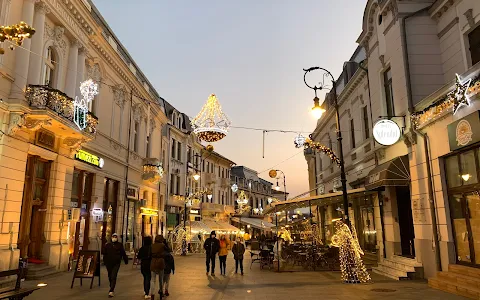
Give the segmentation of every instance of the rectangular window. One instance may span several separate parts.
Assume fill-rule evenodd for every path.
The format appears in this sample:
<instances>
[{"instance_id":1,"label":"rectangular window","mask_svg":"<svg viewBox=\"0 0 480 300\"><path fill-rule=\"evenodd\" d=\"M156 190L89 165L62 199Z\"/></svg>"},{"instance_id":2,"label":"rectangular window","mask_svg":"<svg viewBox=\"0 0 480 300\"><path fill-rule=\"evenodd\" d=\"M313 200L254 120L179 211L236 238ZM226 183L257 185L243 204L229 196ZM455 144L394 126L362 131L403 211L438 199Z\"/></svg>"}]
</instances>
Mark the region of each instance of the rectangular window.
<instances>
[{"instance_id":1,"label":"rectangular window","mask_svg":"<svg viewBox=\"0 0 480 300\"><path fill-rule=\"evenodd\" d=\"M146 157L149 158L151 153L151 149L150 136L147 136L146 141Z\"/></svg>"},{"instance_id":2,"label":"rectangular window","mask_svg":"<svg viewBox=\"0 0 480 300\"><path fill-rule=\"evenodd\" d=\"M387 116L392 118L395 114L394 105L393 92L392 79L391 68L389 68L383 73L384 87L385 97L387 112Z\"/></svg>"},{"instance_id":3,"label":"rectangular window","mask_svg":"<svg viewBox=\"0 0 480 300\"><path fill-rule=\"evenodd\" d=\"M350 122L350 131L351 143L351 147L353 150L356 146L355 139L355 134L354 119L351 119Z\"/></svg>"},{"instance_id":4,"label":"rectangular window","mask_svg":"<svg viewBox=\"0 0 480 300\"><path fill-rule=\"evenodd\" d=\"M182 143L178 142L177 151L177 160L181 160L182 158Z\"/></svg>"},{"instance_id":5,"label":"rectangular window","mask_svg":"<svg viewBox=\"0 0 480 300\"><path fill-rule=\"evenodd\" d=\"M192 163L192 151L191 147L187 147L187 162Z\"/></svg>"},{"instance_id":6,"label":"rectangular window","mask_svg":"<svg viewBox=\"0 0 480 300\"><path fill-rule=\"evenodd\" d=\"M176 179L176 194L179 195L180 195L180 189L181 191L180 186L180 178L177 174Z\"/></svg>"},{"instance_id":7,"label":"rectangular window","mask_svg":"<svg viewBox=\"0 0 480 300\"><path fill-rule=\"evenodd\" d=\"M365 139L371 138L370 137L370 131L369 124L368 111L367 106L366 106L362 108L363 122L364 127L364 131Z\"/></svg>"},{"instance_id":8,"label":"rectangular window","mask_svg":"<svg viewBox=\"0 0 480 300\"><path fill-rule=\"evenodd\" d=\"M136 122L134 124L134 130L133 135L134 133L133 140L133 150L138 153L138 149L139 131L139 124L140 123Z\"/></svg>"},{"instance_id":9,"label":"rectangular window","mask_svg":"<svg viewBox=\"0 0 480 300\"><path fill-rule=\"evenodd\" d=\"M173 174L171 174L170 179L170 194L175 194L175 182L174 184L175 175Z\"/></svg>"},{"instance_id":10,"label":"rectangular window","mask_svg":"<svg viewBox=\"0 0 480 300\"><path fill-rule=\"evenodd\" d=\"M222 167L218 166L218 175L220 178L221 174L221 168Z\"/></svg>"},{"instance_id":11,"label":"rectangular window","mask_svg":"<svg viewBox=\"0 0 480 300\"><path fill-rule=\"evenodd\" d=\"M174 139L172 139L171 146L171 156L174 160L176 157L176 153L175 149L176 145L176 140Z\"/></svg>"},{"instance_id":12,"label":"rectangular window","mask_svg":"<svg viewBox=\"0 0 480 300\"><path fill-rule=\"evenodd\" d=\"M480 62L480 26L478 26L468 35L469 41L470 49L472 64L472 66L479 62Z\"/></svg>"}]
</instances>

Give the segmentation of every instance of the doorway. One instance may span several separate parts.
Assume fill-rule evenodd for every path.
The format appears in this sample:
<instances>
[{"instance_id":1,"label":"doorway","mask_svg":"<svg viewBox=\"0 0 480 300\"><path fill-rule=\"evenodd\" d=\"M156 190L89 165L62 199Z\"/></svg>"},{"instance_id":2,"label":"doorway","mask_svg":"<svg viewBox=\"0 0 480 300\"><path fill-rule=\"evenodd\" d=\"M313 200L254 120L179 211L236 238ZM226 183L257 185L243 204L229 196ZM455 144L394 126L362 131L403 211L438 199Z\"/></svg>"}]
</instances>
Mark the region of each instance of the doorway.
<instances>
[{"instance_id":1,"label":"doorway","mask_svg":"<svg viewBox=\"0 0 480 300\"><path fill-rule=\"evenodd\" d=\"M119 182L115 180L109 179L105 179L104 200L103 204L104 216L103 224L101 229L102 231L102 253L106 243L111 240L112 233L115 233L116 225L116 210L117 206L118 194Z\"/></svg>"},{"instance_id":2,"label":"doorway","mask_svg":"<svg viewBox=\"0 0 480 300\"><path fill-rule=\"evenodd\" d=\"M21 212L19 233L18 242L18 247L20 250L20 257L38 260L42 260L42 249L45 242L44 227L46 219L48 192L51 162L40 158L39 156L28 156L27 163Z\"/></svg>"},{"instance_id":3,"label":"doorway","mask_svg":"<svg viewBox=\"0 0 480 300\"><path fill-rule=\"evenodd\" d=\"M71 207L80 210L80 218L76 224L74 239L74 250L73 254L76 259L80 250L88 250L89 244L90 211L92 197L93 181L94 174L81 170L75 169L73 175L72 186Z\"/></svg>"},{"instance_id":4,"label":"doorway","mask_svg":"<svg viewBox=\"0 0 480 300\"><path fill-rule=\"evenodd\" d=\"M454 234L457 258L456 257L458 264L475 265L480 265L480 197L478 191L477 191L467 193L451 195L449 200Z\"/></svg>"},{"instance_id":5,"label":"doorway","mask_svg":"<svg viewBox=\"0 0 480 300\"><path fill-rule=\"evenodd\" d=\"M414 241L415 237L414 233L413 216L412 212L411 199L409 187L395 187L398 212L398 221L400 230L401 246L401 251L400 255L405 257L414 258L415 256L415 248Z\"/></svg>"}]
</instances>

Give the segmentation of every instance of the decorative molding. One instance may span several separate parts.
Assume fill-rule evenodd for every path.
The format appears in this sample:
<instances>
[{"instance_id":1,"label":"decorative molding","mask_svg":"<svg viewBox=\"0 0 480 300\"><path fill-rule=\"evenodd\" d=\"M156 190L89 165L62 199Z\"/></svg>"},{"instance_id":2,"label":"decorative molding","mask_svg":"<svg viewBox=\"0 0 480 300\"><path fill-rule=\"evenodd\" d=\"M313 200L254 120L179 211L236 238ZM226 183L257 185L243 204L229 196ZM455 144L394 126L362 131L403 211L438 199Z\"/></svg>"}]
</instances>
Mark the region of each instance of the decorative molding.
<instances>
[{"instance_id":1,"label":"decorative molding","mask_svg":"<svg viewBox=\"0 0 480 300\"><path fill-rule=\"evenodd\" d=\"M81 148L84 143L88 142L89 141L83 138L76 138L68 137L63 140L63 144L68 147L70 148L70 157L73 157Z\"/></svg>"},{"instance_id":2,"label":"decorative molding","mask_svg":"<svg viewBox=\"0 0 480 300\"><path fill-rule=\"evenodd\" d=\"M470 28L474 28L475 24L475 20L473 16L473 9L469 9L464 13L464 17L465 16L470 27Z\"/></svg>"},{"instance_id":3,"label":"decorative molding","mask_svg":"<svg viewBox=\"0 0 480 300\"><path fill-rule=\"evenodd\" d=\"M36 119L28 117L27 117L25 121L24 127L30 130L35 131L44 126L51 126L52 124L52 119Z\"/></svg>"},{"instance_id":4,"label":"decorative molding","mask_svg":"<svg viewBox=\"0 0 480 300\"><path fill-rule=\"evenodd\" d=\"M441 18L444 13L448 11L450 7L452 7L455 2L455 0L448 0L444 2L443 5L439 5L434 11L433 18L437 20Z\"/></svg>"},{"instance_id":5,"label":"decorative molding","mask_svg":"<svg viewBox=\"0 0 480 300\"><path fill-rule=\"evenodd\" d=\"M25 125L26 118L26 114L20 113L11 113L10 118L10 122L8 127L7 134L10 136L14 135L15 133Z\"/></svg>"},{"instance_id":6,"label":"decorative molding","mask_svg":"<svg viewBox=\"0 0 480 300\"><path fill-rule=\"evenodd\" d=\"M92 66L88 66L87 69L87 77L88 79L92 79L95 83L97 83L99 87L101 87L102 75L100 69L100 67L98 63L94 63Z\"/></svg>"},{"instance_id":7,"label":"decorative molding","mask_svg":"<svg viewBox=\"0 0 480 300\"><path fill-rule=\"evenodd\" d=\"M67 43L64 37L64 34L65 28L61 26L55 26L54 28L50 27L46 22L45 24L45 28L44 35L44 39L53 41L54 46L58 48L61 52L63 56L64 58L66 54Z\"/></svg>"},{"instance_id":8,"label":"decorative molding","mask_svg":"<svg viewBox=\"0 0 480 300\"><path fill-rule=\"evenodd\" d=\"M47 6L45 2L41 1L36 3L35 4L35 12L43 15L47 14L51 12L48 6Z\"/></svg>"},{"instance_id":9,"label":"decorative molding","mask_svg":"<svg viewBox=\"0 0 480 300\"><path fill-rule=\"evenodd\" d=\"M141 103L137 103L133 105L133 118L135 122L140 122L141 120L146 118L146 114L145 109L144 109L142 104Z\"/></svg>"},{"instance_id":10,"label":"decorative molding","mask_svg":"<svg viewBox=\"0 0 480 300\"><path fill-rule=\"evenodd\" d=\"M152 134L156 127L156 123L154 119L152 117L150 120L149 132L150 136Z\"/></svg>"},{"instance_id":11,"label":"decorative molding","mask_svg":"<svg viewBox=\"0 0 480 300\"><path fill-rule=\"evenodd\" d=\"M417 143L417 134L410 127L410 130L404 134L404 142L406 146L410 148L411 147Z\"/></svg>"},{"instance_id":12,"label":"decorative molding","mask_svg":"<svg viewBox=\"0 0 480 300\"><path fill-rule=\"evenodd\" d=\"M380 55L379 58L380 61L382 65L382 68L385 68L385 59L384 55Z\"/></svg>"},{"instance_id":13,"label":"decorative molding","mask_svg":"<svg viewBox=\"0 0 480 300\"><path fill-rule=\"evenodd\" d=\"M29 144L28 153L32 155L37 155L45 159L55 161L58 155L58 154L54 152L35 145L33 144Z\"/></svg>"},{"instance_id":14,"label":"decorative molding","mask_svg":"<svg viewBox=\"0 0 480 300\"><path fill-rule=\"evenodd\" d=\"M126 99L126 90L124 86L120 84L119 85L111 86L111 88L113 95L114 100L117 105L123 110L125 105Z\"/></svg>"},{"instance_id":15,"label":"decorative molding","mask_svg":"<svg viewBox=\"0 0 480 300\"><path fill-rule=\"evenodd\" d=\"M439 39L441 38L452 29L455 25L459 23L459 19L460 18L456 17L437 34L437 36Z\"/></svg>"}]
</instances>

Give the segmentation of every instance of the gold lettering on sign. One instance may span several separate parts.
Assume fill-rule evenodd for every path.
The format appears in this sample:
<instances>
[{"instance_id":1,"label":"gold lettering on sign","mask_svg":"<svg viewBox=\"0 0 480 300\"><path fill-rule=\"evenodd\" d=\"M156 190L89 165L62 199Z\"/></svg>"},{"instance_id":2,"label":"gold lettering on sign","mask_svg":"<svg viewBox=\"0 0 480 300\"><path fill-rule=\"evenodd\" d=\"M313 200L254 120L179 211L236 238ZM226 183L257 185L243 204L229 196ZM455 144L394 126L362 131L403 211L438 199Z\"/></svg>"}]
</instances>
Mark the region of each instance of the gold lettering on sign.
<instances>
[{"instance_id":1,"label":"gold lettering on sign","mask_svg":"<svg viewBox=\"0 0 480 300\"><path fill-rule=\"evenodd\" d=\"M39 130L38 132L37 130L36 140L36 144L43 147L53 150L55 146L55 135L52 133L46 130Z\"/></svg>"}]
</instances>

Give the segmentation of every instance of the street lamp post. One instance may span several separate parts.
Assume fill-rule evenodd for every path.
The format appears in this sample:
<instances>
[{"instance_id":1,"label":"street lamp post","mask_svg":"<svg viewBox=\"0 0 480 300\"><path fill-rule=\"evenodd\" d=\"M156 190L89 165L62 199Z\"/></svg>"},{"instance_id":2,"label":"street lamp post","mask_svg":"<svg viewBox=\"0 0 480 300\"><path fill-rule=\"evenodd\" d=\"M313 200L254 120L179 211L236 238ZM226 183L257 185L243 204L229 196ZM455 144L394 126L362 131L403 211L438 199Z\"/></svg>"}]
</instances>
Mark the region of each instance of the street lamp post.
<instances>
[{"instance_id":1,"label":"street lamp post","mask_svg":"<svg viewBox=\"0 0 480 300\"><path fill-rule=\"evenodd\" d=\"M308 73L312 71L319 70L324 72L322 77L324 80L327 76L331 78L332 86L330 91L333 92L334 105L336 116L336 130L338 145L338 149L341 181L342 185L342 192L344 211L344 216L346 225L350 228L349 210L349 206L347 190L346 183L347 182L344 164L343 148L342 139L340 119L339 108L336 90L336 82L334 76L327 70L323 68L317 67L313 67L308 69L304 69L305 72L304 77L304 81L306 86L314 90L315 94L314 102L314 106L312 109L312 113L318 118L320 118L321 114L326 111L319 104L319 100L317 96L317 90L322 90L326 88L323 81L319 83L319 86L316 85L312 86L307 83L306 77Z\"/></svg>"}]
</instances>

